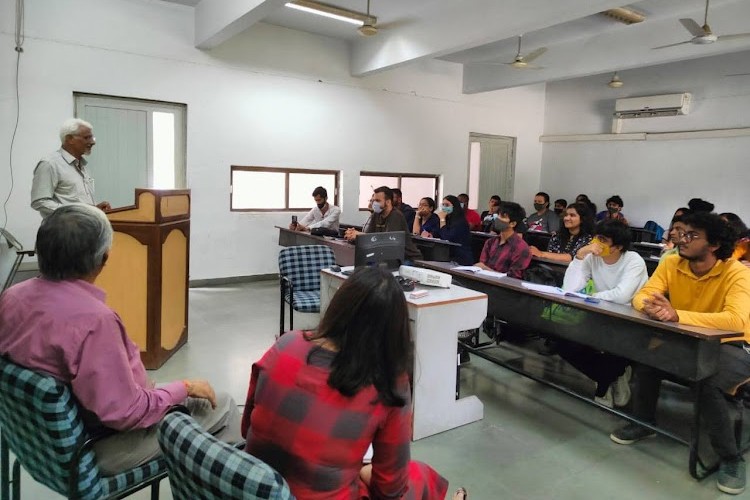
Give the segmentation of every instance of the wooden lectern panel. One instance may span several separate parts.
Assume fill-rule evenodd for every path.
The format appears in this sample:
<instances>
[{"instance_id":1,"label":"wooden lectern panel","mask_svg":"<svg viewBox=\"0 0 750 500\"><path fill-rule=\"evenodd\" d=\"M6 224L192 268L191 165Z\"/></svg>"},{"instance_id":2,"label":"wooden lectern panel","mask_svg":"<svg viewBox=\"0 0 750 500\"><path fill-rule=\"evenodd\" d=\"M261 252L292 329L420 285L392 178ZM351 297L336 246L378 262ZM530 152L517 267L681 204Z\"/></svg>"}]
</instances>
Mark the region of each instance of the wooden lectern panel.
<instances>
[{"instance_id":1,"label":"wooden lectern panel","mask_svg":"<svg viewBox=\"0 0 750 500\"><path fill-rule=\"evenodd\" d=\"M106 266L95 283L107 292L107 302L121 317L129 336L140 348L142 361L147 369L157 369L188 340L188 302L190 190L159 190L135 189L135 205L111 210L108 215L114 231L113 246Z\"/></svg>"},{"instance_id":2,"label":"wooden lectern panel","mask_svg":"<svg viewBox=\"0 0 750 500\"><path fill-rule=\"evenodd\" d=\"M148 260L148 246L132 236L121 232L115 231L113 235L113 243L109 258L101 273L97 278L96 285L105 290L107 294L106 303L119 314L129 336L142 351L146 350L147 340L147 282Z\"/></svg>"},{"instance_id":3,"label":"wooden lectern panel","mask_svg":"<svg viewBox=\"0 0 750 500\"><path fill-rule=\"evenodd\" d=\"M188 239L182 231L176 229L171 231L162 245L162 278L161 301L161 347L167 350L172 350L177 345L186 329L187 287L187 277Z\"/></svg>"}]
</instances>

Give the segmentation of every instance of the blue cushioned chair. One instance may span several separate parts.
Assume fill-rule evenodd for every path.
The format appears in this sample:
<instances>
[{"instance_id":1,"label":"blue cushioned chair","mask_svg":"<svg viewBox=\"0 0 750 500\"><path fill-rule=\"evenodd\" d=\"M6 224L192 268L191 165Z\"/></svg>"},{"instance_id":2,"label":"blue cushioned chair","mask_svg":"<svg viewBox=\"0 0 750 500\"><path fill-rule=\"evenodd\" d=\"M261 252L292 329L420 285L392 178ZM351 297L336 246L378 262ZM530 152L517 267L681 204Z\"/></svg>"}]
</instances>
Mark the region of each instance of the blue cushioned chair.
<instances>
[{"instance_id":1,"label":"blue cushioned chair","mask_svg":"<svg viewBox=\"0 0 750 500\"><path fill-rule=\"evenodd\" d=\"M166 476L166 466L163 458L155 459L135 468L113 476L103 476L98 467L92 445L104 436L91 437L85 430L77 402L67 386L54 378L22 367L0 357L0 413L2 469L2 498L7 500L11 484L14 499L20 499L20 463L33 478L60 494L69 498L86 499L121 498L148 486L152 486L151 499L159 499L159 481ZM9 450L15 454L12 480L9 469Z\"/></svg>"},{"instance_id":2,"label":"blue cushioned chair","mask_svg":"<svg viewBox=\"0 0 750 500\"><path fill-rule=\"evenodd\" d=\"M290 304L290 330L293 329L293 311L306 312L320 312L320 270L335 264L335 257L333 251L325 245L303 245L284 248L279 252L280 298L280 335L284 333L284 322L286 303Z\"/></svg>"},{"instance_id":3,"label":"blue cushioned chair","mask_svg":"<svg viewBox=\"0 0 750 500\"><path fill-rule=\"evenodd\" d=\"M281 475L268 465L249 454L217 439L202 429L192 417L179 413L173 413L166 416L159 425L158 440L166 461L174 500L191 500L264 499L285 500L294 498L286 482Z\"/></svg>"}]
</instances>

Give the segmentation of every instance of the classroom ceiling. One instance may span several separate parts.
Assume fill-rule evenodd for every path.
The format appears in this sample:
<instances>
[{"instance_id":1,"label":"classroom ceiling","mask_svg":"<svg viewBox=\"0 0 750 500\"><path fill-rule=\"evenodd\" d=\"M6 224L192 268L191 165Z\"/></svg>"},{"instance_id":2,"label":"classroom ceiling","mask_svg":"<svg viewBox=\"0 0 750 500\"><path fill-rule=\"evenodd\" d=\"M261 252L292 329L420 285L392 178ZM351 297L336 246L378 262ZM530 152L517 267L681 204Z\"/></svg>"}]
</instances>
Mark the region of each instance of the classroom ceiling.
<instances>
[{"instance_id":1,"label":"classroom ceiling","mask_svg":"<svg viewBox=\"0 0 750 500\"><path fill-rule=\"evenodd\" d=\"M721 36L750 33L750 0L712 0L709 5L708 22L718 41L707 44L688 43L659 49L653 48L690 40L693 36L682 19L696 20L693 32L704 24L705 0L646 0L630 4L623 4L610 0L371 0L371 14L377 16L378 35L364 38L358 34L356 26L286 8L284 0L165 0L191 6L195 9L195 46L205 49L213 48L258 22L262 22L344 40L351 44L350 70L352 75L364 76L427 58L435 58L464 65L464 93L475 93L550 81L562 80L733 52L750 50L750 36L721 39ZM627 7L644 15L646 19L641 23L626 25L599 13L615 7ZM508 64L515 58L522 33L522 56L545 46L546 51L532 62L536 69L518 69ZM367 0L327 0L326 3L365 13ZM735 73L750 73L750 57L747 64L736 69Z\"/></svg>"}]
</instances>

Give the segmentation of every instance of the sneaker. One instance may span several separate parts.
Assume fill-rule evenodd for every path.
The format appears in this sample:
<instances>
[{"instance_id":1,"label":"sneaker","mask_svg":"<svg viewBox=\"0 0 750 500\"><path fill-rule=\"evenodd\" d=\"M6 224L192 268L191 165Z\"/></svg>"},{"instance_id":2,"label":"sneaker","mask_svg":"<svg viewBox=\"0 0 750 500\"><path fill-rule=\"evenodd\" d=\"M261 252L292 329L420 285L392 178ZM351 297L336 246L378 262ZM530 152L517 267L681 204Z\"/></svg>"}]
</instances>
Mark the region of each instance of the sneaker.
<instances>
[{"instance_id":1,"label":"sneaker","mask_svg":"<svg viewBox=\"0 0 750 500\"><path fill-rule=\"evenodd\" d=\"M601 405L605 406L609 408L613 408L613 391L611 385L603 397L595 396L594 401Z\"/></svg>"},{"instance_id":2,"label":"sneaker","mask_svg":"<svg viewBox=\"0 0 750 500\"><path fill-rule=\"evenodd\" d=\"M743 458L739 458L729 461L721 460L717 480L717 486L719 490L725 493L736 495L741 493L745 490L746 476L746 467Z\"/></svg>"},{"instance_id":3,"label":"sneaker","mask_svg":"<svg viewBox=\"0 0 750 500\"><path fill-rule=\"evenodd\" d=\"M619 377L617 379L610 387L613 393L614 405L620 407L626 406L630 402L631 394L630 382L632 375L632 367L627 366L624 373Z\"/></svg>"},{"instance_id":4,"label":"sneaker","mask_svg":"<svg viewBox=\"0 0 750 500\"><path fill-rule=\"evenodd\" d=\"M627 445L634 443L645 438L655 437L656 433L650 429L634 423L629 423L624 426L616 430L610 434L610 439L618 444Z\"/></svg>"}]
</instances>

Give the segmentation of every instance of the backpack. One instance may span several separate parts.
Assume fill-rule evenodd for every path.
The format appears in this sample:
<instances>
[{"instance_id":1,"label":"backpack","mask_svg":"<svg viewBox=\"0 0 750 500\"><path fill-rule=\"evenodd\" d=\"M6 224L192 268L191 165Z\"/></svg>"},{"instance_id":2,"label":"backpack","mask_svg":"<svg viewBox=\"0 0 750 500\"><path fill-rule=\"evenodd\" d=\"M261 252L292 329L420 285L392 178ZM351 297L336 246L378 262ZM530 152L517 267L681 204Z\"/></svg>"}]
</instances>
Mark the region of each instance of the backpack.
<instances>
[{"instance_id":1,"label":"backpack","mask_svg":"<svg viewBox=\"0 0 750 500\"><path fill-rule=\"evenodd\" d=\"M665 229L658 224L652 220L648 220L644 226L644 229L655 233L655 243L661 242L665 231Z\"/></svg>"}]
</instances>

